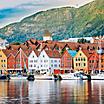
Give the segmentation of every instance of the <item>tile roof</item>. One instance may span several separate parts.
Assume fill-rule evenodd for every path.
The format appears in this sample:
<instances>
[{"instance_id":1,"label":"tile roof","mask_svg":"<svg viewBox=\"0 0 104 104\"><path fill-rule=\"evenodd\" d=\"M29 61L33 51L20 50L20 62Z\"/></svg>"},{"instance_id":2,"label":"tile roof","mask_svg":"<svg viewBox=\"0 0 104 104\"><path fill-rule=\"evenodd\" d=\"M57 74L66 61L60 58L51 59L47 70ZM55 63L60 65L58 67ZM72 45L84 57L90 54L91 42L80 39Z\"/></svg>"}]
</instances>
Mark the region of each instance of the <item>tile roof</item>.
<instances>
[{"instance_id":1,"label":"tile roof","mask_svg":"<svg viewBox=\"0 0 104 104\"><path fill-rule=\"evenodd\" d=\"M90 54L88 50L81 50L87 57L88 59L90 55Z\"/></svg>"},{"instance_id":2,"label":"tile roof","mask_svg":"<svg viewBox=\"0 0 104 104\"><path fill-rule=\"evenodd\" d=\"M60 51L54 50L55 51L49 50L45 50L46 54L51 58L61 58L61 56L59 52Z\"/></svg>"}]
</instances>

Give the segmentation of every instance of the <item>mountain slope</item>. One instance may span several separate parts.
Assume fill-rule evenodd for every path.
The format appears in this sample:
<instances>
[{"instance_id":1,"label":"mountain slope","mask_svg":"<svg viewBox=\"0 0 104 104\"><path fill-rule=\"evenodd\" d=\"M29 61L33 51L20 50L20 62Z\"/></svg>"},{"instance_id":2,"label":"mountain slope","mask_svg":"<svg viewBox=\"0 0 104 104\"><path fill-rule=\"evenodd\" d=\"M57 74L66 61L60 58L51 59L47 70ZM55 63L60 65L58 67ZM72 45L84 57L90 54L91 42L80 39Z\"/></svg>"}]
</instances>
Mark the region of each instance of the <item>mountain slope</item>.
<instances>
[{"instance_id":1,"label":"mountain slope","mask_svg":"<svg viewBox=\"0 0 104 104\"><path fill-rule=\"evenodd\" d=\"M26 40L31 38L42 39L42 37L44 30L49 30L53 35L54 40L59 40L65 38L73 37L90 36L104 35L104 0L95 0L95 1L84 6L79 8L74 8L66 7L53 9L45 11L39 12L33 15L23 19L23 20L17 23L14 23L7 26L1 29L0 30L0 37L5 38L9 41L12 42L17 42L15 41L23 42Z\"/></svg>"}]
</instances>

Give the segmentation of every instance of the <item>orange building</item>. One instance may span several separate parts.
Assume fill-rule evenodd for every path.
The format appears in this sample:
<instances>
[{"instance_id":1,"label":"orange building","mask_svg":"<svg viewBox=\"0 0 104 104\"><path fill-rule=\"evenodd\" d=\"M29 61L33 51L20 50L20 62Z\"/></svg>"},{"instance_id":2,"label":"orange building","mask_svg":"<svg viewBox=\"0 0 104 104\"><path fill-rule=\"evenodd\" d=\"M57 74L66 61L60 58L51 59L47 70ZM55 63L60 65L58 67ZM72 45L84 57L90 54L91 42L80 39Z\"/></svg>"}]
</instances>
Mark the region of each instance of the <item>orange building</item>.
<instances>
[{"instance_id":1,"label":"orange building","mask_svg":"<svg viewBox=\"0 0 104 104\"><path fill-rule=\"evenodd\" d=\"M76 54L77 52L73 50L66 50L63 54L61 58L61 68L66 72L64 73L70 72L73 68L73 58Z\"/></svg>"},{"instance_id":2,"label":"orange building","mask_svg":"<svg viewBox=\"0 0 104 104\"><path fill-rule=\"evenodd\" d=\"M94 72L99 71L99 55L95 52L91 54L88 59L88 66L89 72Z\"/></svg>"}]
</instances>

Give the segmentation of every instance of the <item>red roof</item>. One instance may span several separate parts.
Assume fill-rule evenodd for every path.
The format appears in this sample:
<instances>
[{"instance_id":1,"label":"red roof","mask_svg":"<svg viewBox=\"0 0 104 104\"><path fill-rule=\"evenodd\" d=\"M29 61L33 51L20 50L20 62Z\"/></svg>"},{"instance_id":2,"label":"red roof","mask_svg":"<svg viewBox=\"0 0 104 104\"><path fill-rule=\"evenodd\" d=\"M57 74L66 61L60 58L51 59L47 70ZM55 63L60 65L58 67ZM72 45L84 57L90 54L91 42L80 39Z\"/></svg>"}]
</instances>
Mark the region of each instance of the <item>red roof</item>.
<instances>
[{"instance_id":1,"label":"red roof","mask_svg":"<svg viewBox=\"0 0 104 104\"><path fill-rule=\"evenodd\" d=\"M51 58L61 58L61 56L59 52L60 51L54 50L55 51L49 50L45 50L46 54Z\"/></svg>"}]
</instances>

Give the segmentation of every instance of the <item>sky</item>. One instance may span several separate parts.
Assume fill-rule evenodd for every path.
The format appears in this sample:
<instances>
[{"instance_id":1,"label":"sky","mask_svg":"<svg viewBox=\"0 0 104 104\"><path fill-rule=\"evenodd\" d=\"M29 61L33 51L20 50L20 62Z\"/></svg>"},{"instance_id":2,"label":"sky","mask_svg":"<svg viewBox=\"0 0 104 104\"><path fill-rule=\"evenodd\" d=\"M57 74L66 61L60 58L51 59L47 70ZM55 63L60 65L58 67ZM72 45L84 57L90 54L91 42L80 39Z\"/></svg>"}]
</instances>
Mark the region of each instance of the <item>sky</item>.
<instances>
[{"instance_id":1,"label":"sky","mask_svg":"<svg viewBox=\"0 0 104 104\"><path fill-rule=\"evenodd\" d=\"M93 0L0 0L0 28L1 28L9 24L14 22L18 22L24 18L33 14L39 11L41 11L53 8L63 7L67 6L76 7L76 8L81 6L92 1L95 1Z\"/></svg>"}]
</instances>

